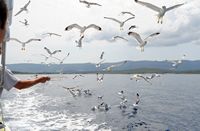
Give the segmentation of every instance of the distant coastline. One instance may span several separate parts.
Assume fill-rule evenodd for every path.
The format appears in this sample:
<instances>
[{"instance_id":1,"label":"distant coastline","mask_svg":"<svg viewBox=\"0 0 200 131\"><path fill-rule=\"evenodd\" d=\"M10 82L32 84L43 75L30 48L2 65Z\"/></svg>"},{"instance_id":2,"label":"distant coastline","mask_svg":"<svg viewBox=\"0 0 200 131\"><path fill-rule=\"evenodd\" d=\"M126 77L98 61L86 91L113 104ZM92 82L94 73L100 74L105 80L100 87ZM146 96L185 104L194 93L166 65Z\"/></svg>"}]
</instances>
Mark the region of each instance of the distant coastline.
<instances>
[{"instance_id":1,"label":"distant coastline","mask_svg":"<svg viewBox=\"0 0 200 131\"><path fill-rule=\"evenodd\" d=\"M151 73L166 74L164 73L179 74L200 74L200 61L198 60L194 61L185 60L178 66L179 67L173 68L172 64L166 61L129 61L125 64L121 66L113 68L112 69L111 71L106 71L105 69L111 65L120 63L121 62L108 63L104 63L98 68L96 68L96 64L95 63L91 63L71 64L53 64L49 65L41 64L26 63L12 64L8 64L7 66L13 73L18 74L61 74L59 73L66 74L93 74L97 73L112 74L136 74Z\"/></svg>"}]
</instances>

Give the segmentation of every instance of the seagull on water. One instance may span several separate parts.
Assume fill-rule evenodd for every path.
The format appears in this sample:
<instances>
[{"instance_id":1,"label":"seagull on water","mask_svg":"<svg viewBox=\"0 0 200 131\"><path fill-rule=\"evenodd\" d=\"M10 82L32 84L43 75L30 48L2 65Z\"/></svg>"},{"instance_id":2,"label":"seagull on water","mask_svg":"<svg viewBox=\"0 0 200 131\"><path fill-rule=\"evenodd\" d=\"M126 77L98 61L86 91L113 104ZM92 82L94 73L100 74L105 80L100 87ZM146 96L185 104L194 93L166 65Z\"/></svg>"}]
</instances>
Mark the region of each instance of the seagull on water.
<instances>
[{"instance_id":1,"label":"seagull on water","mask_svg":"<svg viewBox=\"0 0 200 131\"><path fill-rule=\"evenodd\" d=\"M91 24L87 26L81 26L77 24L72 24L68 26L65 28L65 31L68 31L74 28L75 28L79 29L81 34L79 35L82 36L83 36L85 31L90 28L93 28L100 31L102 30L101 27L94 24Z\"/></svg>"},{"instance_id":2,"label":"seagull on water","mask_svg":"<svg viewBox=\"0 0 200 131\"><path fill-rule=\"evenodd\" d=\"M132 36L137 40L138 44L138 47L137 45L136 49L140 49L142 53L144 51L144 47L147 43L147 41L151 38L160 34L159 32L154 33L150 35L144 39L142 39L140 35L138 33L134 32L128 32L128 35Z\"/></svg>"},{"instance_id":3,"label":"seagull on water","mask_svg":"<svg viewBox=\"0 0 200 131\"><path fill-rule=\"evenodd\" d=\"M105 19L109 19L114 21L118 23L119 23L120 27L120 30L123 30L123 27L125 23L126 22L132 19L134 19L134 17L131 17L127 19L124 21L120 21L114 18L108 17L104 17Z\"/></svg>"},{"instance_id":4,"label":"seagull on water","mask_svg":"<svg viewBox=\"0 0 200 131\"><path fill-rule=\"evenodd\" d=\"M27 19L24 19L24 21L18 21L21 23L25 25L26 26L30 25L29 24Z\"/></svg>"},{"instance_id":5,"label":"seagull on water","mask_svg":"<svg viewBox=\"0 0 200 131\"><path fill-rule=\"evenodd\" d=\"M91 7L91 5L103 6L97 3L90 2L81 0L78 1L81 3L87 4L86 5L86 7L89 8Z\"/></svg>"},{"instance_id":6,"label":"seagull on water","mask_svg":"<svg viewBox=\"0 0 200 131\"><path fill-rule=\"evenodd\" d=\"M46 47L43 48L47 51L47 52L49 55L49 57L53 57L51 56L59 52L61 52L61 50L55 50L52 52L53 51L49 51L51 50Z\"/></svg>"},{"instance_id":7,"label":"seagull on water","mask_svg":"<svg viewBox=\"0 0 200 131\"><path fill-rule=\"evenodd\" d=\"M21 12L26 11L27 13L28 9L27 8L31 1L29 0L28 3L27 3L21 8L20 9L15 15L16 16L20 14Z\"/></svg>"},{"instance_id":8,"label":"seagull on water","mask_svg":"<svg viewBox=\"0 0 200 131\"><path fill-rule=\"evenodd\" d=\"M144 2L137 0L134 1L139 4L140 4L149 8L159 13L157 15L158 19L157 23L161 23L162 25L163 21L163 16L164 16L166 12L181 6L185 4L184 3L175 5L167 8L166 6L162 6L161 8L154 5L150 3Z\"/></svg>"},{"instance_id":9,"label":"seagull on water","mask_svg":"<svg viewBox=\"0 0 200 131\"><path fill-rule=\"evenodd\" d=\"M134 104L133 105L134 109L138 109L135 107L137 107L140 101L139 94L137 92L136 96L136 100Z\"/></svg>"},{"instance_id":10,"label":"seagull on water","mask_svg":"<svg viewBox=\"0 0 200 131\"><path fill-rule=\"evenodd\" d=\"M23 42L16 38L11 38L9 39L17 42L21 44L22 44L22 46L21 50L25 50L25 45L33 41L41 41L41 39L38 39L32 38L24 42Z\"/></svg>"}]
</instances>

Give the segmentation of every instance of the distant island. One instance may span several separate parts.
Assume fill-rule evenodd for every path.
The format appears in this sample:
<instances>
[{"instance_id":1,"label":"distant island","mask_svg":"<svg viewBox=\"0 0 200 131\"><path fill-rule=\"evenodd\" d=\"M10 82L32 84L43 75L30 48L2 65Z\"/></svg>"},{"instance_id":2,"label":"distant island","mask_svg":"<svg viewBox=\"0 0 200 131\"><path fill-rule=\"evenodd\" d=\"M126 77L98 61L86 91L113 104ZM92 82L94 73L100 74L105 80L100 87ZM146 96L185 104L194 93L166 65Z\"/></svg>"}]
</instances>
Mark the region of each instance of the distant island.
<instances>
[{"instance_id":1,"label":"distant island","mask_svg":"<svg viewBox=\"0 0 200 131\"><path fill-rule=\"evenodd\" d=\"M189 60L183 60L181 64L179 64L175 69L170 62L166 61L127 61L127 63L120 66L119 66L112 68L112 71L103 70L112 65L114 65L119 63L121 62L108 63L104 63L98 68L96 68L96 64L94 63L90 63L70 64L53 64L49 65L43 64L23 63L15 64L9 64L5 65L14 73L19 74L57 74L61 73L66 74L85 74L94 73L121 74L150 73L157 73L162 74L166 73L187 74L200 74L200 60L193 61Z\"/></svg>"}]
</instances>

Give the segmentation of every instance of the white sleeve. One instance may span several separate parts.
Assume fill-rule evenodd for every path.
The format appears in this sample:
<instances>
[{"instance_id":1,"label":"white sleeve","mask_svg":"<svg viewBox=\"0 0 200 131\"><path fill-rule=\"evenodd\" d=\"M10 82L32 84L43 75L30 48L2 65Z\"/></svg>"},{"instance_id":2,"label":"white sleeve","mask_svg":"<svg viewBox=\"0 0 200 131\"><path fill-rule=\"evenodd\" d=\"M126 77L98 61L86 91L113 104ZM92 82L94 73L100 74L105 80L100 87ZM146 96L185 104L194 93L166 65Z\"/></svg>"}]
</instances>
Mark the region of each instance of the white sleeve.
<instances>
[{"instance_id":1,"label":"white sleeve","mask_svg":"<svg viewBox=\"0 0 200 131\"><path fill-rule=\"evenodd\" d=\"M8 91L13 87L16 85L19 80L19 78L18 80L15 76L14 78L14 74L10 71L11 70L5 69L4 78L4 86L3 84L4 89L8 90Z\"/></svg>"}]
</instances>

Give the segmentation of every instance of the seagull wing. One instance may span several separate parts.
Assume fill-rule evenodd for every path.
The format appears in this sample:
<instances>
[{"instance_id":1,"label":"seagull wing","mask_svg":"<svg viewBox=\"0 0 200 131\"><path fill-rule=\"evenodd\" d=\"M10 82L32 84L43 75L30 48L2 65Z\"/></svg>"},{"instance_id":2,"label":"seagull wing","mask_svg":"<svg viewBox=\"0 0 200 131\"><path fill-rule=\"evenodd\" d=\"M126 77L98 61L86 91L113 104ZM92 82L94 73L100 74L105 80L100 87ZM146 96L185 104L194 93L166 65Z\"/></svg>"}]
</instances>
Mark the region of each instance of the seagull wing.
<instances>
[{"instance_id":1,"label":"seagull wing","mask_svg":"<svg viewBox=\"0 0 200 131\"><path fill-rule=\"evenodd\" d=\"M120 13L124 14L128 14L133 16L134 18L135 16L133 13L124 11Z\"/></svg>"},{"instance_id":2,"label":"seagull wing","mask_svg":"<svg viewBox=\"0 0 200 131\"><path fill-rule=\"evenodd\" d=\"M138 33L134 32L129 32L128 35L133 36L140 44L144 42L143 41Z\"/></svg>"},{"instance_id":3,"label":"seagull wing","mask_svg":"<svg viewBox=\"0 0 200 131\"><path fill-rule=\"evenodd\" d=\"M134 19L134 17L132 17L128 18L128 19L124 21L124 23L132 19Z\"/></svg>"},{"instance_id":4,"label":"seagull wing","mask_svg":"<svg viewBox=\"0 0 200 131\"><path fill-rule=\"evenodd\" d=\"M52 54L50 50L46 47L43 48L47 51L47 53L51 55Z\"/></svg>"},{"instance_id":5,"label":"seagull wing","mask_svg":"<svg viewBox=\"0 0 200 131\"><path fill-rule=\"evenodd\" d=\"M72 24L68 26L65 28L66 31L70 30L74 28L76 28L80 30L83 28L79 25L77 24Z\"/></svg>"},{"instance_id":6,"label":"seagull wing","mask_svg":"<svg viewBox=\"0 0 200 131\"><path fill-rule=\"evenodd\" d=\"M134 1L139 4L147 7L157 12L158 12L162 9L161 8L154 5L150 3L140 1L136 0Z\"/></svg>"},{"instance_id":7,"label":"seagull wing","mask_svg":"<svg viewBox=\"0 0 200 131\"><path fill-rule=\"evenodd\" d=\"M100 29L102 28L94 24L91 24L86 27L88 29L89 28L93 28L98 30L102 30Z\"/></svg>"},{"instance_id":8,"label":"seagull wing","mask_svg":"<svg viewBox=\"0 0 200 131\"><path fill-rule=\"evenodd\" d=\"M28 43L32 41L41 41L41 39L30 39L24 43Z\"/></svg>"},{"instance_id":9,"label":"seagull wing","mask_svg":"<svg viewBox=\"0 0 200 131\"><path fill-rule=\"evenodd\" d=\"M85 1L83 1L79 0L80 4L81 3L89 4L89 2Z\"/></svg>"},{"instance_id":10,"label":"seagull wing","mask_svg":"<svg viewBox=\"0 0 200 131\"><path fill-rule=\"evenodd\" d=\"M158 32L154 33L150 35L144 39L145 41L151 38L160 34L161 33Z\"/></svg>"},{"instance_id":11,"label":"seagull wing","mask_svg":"<svg viewBox=\"0 0 200 131\"><path fill-rule=\"evenodd\" d=\"M182 4L178 4L170 7L165 10L168 11L176 8L185 4L183 2Z\"/></svg>"},{"instance_id":12,"label":"seagull wing","mask_svg":"<svg viewBox=\"0 0 200 131\"><path fill-rule=\"evenodd\" d=\"M53 54L55 54L62 51L60 50L56 50L51 53Z\"/></svg>"},{"instance_id":13,"label":"seagull wing","mask_svg":"<svg viewBox=\"0 0 200 131\"><path fill-rule=\"evenodd\" d=\"M90 5L94 5L103 6L97 3L90 3Z\"/></svg>"},{"instance_id":14,"label":"seagull wing","mask_svg":"<svg viewBox=\"0 0 200 131\"><path fill-rule=\"evenodd\" d=\"M29 0L27 4L24 5L24 8L27 8L31 1Z\"/></svg>"},{"instance_id":15,"label":"seagull wing","mask_svg":"<svg viewBox=\"0 0 200 131\"><path fill-rule=\"evenodd\" d=\"M22 43L24 43L16 38L10 38L10 40L13 40L18 42L22 44Z\"/></svg>"},{"instance_id":16,"label":"seagull wing","mask_svg":"<svg viewBox=\"0 0 200 131\"><path fill-rule=\"evenodd\" d=\"M115 39L119 38L120 39L124 39L122 40L129 41L125 38L120 36L114 36L113 38Z\"/></svg>"},{"instance_id":17,"label":"seagull wing","mask_svg":"<svg viewBox=\"0 0 200 131\"><path fill-rule=\"evenodd\" d=\"M23 10L24 9L20 9L20 11L19 11L14 15L16 16L20 14Z\"/></svg>"},{"instance_id":18,"label":"seagull wing","mask_svg":"<svg viewBox=\"0 0 200 131\"><path fill-rule=\"evenodd\" d=\"M114 18L108 17L104 17L105 19L109 19L114 21L120 24L122 23L122 22Z\"/></svg>"},{"instance_id":19,"label":"seagull wing","mask_svg":"<svg viewBox=\"0 0 200 131\"><path fill-rule=\"evenodd\" d=\"M140 75L137 76L143 79L147 82L151 84L153 84L151 82L147 80L144 76Z\"/></svg>"}]
</instances>

